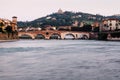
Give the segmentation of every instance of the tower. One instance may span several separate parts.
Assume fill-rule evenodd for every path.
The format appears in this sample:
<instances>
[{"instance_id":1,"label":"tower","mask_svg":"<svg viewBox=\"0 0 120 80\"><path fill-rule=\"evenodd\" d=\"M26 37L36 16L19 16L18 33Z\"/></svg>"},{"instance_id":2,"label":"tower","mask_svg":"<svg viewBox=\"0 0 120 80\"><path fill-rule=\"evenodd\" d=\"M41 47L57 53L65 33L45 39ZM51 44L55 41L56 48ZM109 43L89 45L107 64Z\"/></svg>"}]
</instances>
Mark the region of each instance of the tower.
<instances>
[{"instance_id":1,"label":"tower","mask_svg":"<svg viewBox=\"0 0 120 80\"><path fill-rule=\"evenodd\" d=\"M12 17L12 22L16 24L17 24L17 17L15 16Z\"/></svg>"},{"instance_id":2,"label":"tower","mask_svg":"<svg viewBox=\"0 0 120 80\"><path fill-rule=\"evenodd\" d=\"M13 39L17 39L18 37L18 32L17 28L18 30L17 23L17 18L18 17L14 16L13 15L11 24L12 30L12 37Z\"/></svg>"},{"instance_id":3,"label":"tower","mask_svg":"<svg viewBox=\"0 0 120 80\"><path fill-rule=\"evenodd\" d=\"M12 18L12 24L11 22L12 29L13 31L17 31L17 18L18 17L14 16Z\"/></svg>"}]
</instances>

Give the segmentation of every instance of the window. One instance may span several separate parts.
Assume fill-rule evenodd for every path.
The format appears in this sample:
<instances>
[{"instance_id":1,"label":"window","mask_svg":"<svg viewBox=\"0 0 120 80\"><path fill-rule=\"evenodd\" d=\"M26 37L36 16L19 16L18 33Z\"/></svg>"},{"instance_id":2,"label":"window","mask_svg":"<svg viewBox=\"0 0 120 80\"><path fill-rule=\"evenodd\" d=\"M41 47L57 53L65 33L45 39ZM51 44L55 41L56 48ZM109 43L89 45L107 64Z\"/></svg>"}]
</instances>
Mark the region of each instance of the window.
<instances>
[{"instance_id":1,"label":"window","mask_svg":"<svg viewBox=\"0 0 120 80\"><path fill-rule=\"evenodd\" d=\"M118 24L116 22L116 27L118 27Z\"/></svg>"},{"instance_id":2,"label":"window","mask_svg":"<svg viewBox=\"0 0 120 80\"><path fill-rule=\"evenodd\" d=\"M106 25L108 24L104 24L104 27L108 26Z\"/></svg>"},{"instance_id":3,"label":"window","mask_svg":"<svg viewBox=\"0 0 120 80\"><path fill-rule=\"evenodd\" d=\"M112 23L110 23L109 26L112 26Z\"/></svg>"}]
</instances>

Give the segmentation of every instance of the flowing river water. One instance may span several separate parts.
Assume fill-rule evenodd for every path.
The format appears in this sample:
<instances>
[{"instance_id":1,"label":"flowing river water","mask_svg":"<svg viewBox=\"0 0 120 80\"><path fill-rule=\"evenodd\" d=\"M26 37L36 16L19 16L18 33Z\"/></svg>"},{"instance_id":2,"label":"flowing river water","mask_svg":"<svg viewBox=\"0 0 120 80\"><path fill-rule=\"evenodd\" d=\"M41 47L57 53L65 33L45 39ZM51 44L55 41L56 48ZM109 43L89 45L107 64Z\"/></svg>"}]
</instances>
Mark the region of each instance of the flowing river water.
<instances>
[{"instance_id":1,"label":"flowing river water","mask_svg":"<svg viewBox=\"0 0 120 80\"><path fill-rule=\"evenodd\" d=\"M120 80L120 42L104 41L84 40L20 40L18 41L12 42L8 42L0 43L0 80Z\"/></svg>"}]
</instances>

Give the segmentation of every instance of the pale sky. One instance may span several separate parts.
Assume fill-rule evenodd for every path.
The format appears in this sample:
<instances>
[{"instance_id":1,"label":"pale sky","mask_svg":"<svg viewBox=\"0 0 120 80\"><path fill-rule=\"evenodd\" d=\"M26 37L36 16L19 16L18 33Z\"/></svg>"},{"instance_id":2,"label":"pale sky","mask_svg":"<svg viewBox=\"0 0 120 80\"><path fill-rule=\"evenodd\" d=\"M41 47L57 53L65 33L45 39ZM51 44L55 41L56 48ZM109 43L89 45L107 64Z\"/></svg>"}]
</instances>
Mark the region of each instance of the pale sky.
<instances>
[{"instance_id":1,"label":"pale sky","mask_svg":"<svg viewBox=\"0 0 120 80\"><path fill-rule=\"evenodd\" d=\"M60 7L63 11L81 12L96 14L107 15L120 14L120 0L0 0L0 18L4 18L12 20L11 19L12 16L16 16L18 17L18 21L30 21L38 18L43 17L52 13L53 13L57 12Z\"/></svg>"}]
</instances>

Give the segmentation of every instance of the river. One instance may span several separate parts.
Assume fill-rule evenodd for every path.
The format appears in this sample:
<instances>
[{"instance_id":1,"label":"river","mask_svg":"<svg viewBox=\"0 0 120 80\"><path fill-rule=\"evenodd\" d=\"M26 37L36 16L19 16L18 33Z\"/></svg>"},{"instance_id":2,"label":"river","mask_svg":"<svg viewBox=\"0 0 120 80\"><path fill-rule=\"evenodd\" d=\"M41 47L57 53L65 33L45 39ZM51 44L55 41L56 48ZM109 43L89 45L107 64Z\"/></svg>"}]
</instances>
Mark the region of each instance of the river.
<instances>
[{"instance_id":1,"label":"river","mask_svg":"<svg viewBox=\"0 0 120 80\"><path fill-rule=\"evenodd\" d=\"M0 43L0 80L120 80L120 42L104 41L84 40L20 40L18 41L12 42L8 42Z\"/></svg>"}]
</instances>

